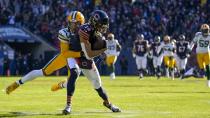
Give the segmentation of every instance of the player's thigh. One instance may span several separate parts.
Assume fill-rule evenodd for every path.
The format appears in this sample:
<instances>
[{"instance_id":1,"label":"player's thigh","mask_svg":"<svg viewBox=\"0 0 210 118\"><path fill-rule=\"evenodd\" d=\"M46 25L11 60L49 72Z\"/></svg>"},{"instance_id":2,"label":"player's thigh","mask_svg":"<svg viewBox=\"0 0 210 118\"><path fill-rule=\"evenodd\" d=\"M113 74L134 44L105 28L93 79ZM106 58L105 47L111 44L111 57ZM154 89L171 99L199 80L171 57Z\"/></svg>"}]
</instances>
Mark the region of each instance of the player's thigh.
<instances>
[{"instance_id":1,"label":"player's thigh","mask_svg":"<svg viewBox=\"0 0 210 118\"><path fill-rule=\"evenodd\" d=\"M169 66L169 56L165 56L163 57L164 65Z\"/></svg>"},{"instance_id":2,"label":"player's thigh","mask_svg":"<svg viewBox=\"0 0 210 118\"><path fill-rule=\"evenodd\" d=\"M79 67L75 58L68 58L67 61L68 72L68 76L70 76L71 72L70 69L71 69L75 68L78 75L79 76L81 72L80 68Z\"/></svg>"},{"instance_id":3,"label":"player's thigh","mask_svg":"<svg viewBox=\"0 0 210 118\"><path fill-rule=\"evenodd\" d=\"M210 63L210 53L205 53L204 56L204 61L205 65L209 65Z\"/></svg>"},{"instance_id":4,"label":"player's thigh","mask_svg":"<svg viewBox=\"0 0 210 118\"><path fill-rule=\"evenodd\" d=\"M59 54L57 55L53 58L53 59L49 61L47 65L45 65L43 69L42 69L44 74L46 75L50 75L51 74L57 70L63 68L65 65L66 67L67 62L63 55Z\"/></svg>"},{"instance_id":5,"label":"player's thigh","mask_svg":"<svg viewBox=\"0 0 210 118\"><path fill-rule=\"evenodd\" d=\"M172 56L172 58L169 58L169 65L167 65L171 68L174 68L175 66L175 60Z\"/></svg>"},{"instance_id":6,"label":"player's thigh","mask_svg":"<svg viewBox=\"0 0 210 118\"><path fill-rule=\"evenodd\" d=\"M175 58L176 62L176 65L179 70L181 67L181 59L178 57Z\"/></svg>"},{"instance_id":7,"label":"player's thigh","mask_svg":"<svg viewBox=\"0 0 210 118\"><path fill-rule=\"evenodd\" d=\"M115 64L117 60L117 56L113 56L113 62L111 63Z\"/></svg>"},{"instance_id":8,"label":"player's thigh","mask_svg":"<svg viewBox=\"0 0 210 118\"><path fill-rule=\"evenodd\" d=\"M158 58L157 65L160 66L162 65L163 57L161 54Z\"/></svg>"},{"instance_id":9,"label":"player's thigh","mask_svg":"<svg viewBox=\"0 0 210 118\"><path fill-rule=\"evenodd\" d=\"M153 59L153 66L156 68L158 64L158 58L154 56Z\"/></svg>"},{"instance_id":10,"label":"player's thigh","mask_svg":"<svg viewBox=\"0 0 210 118\"><path fill-rule=\"evenodd\" d=\"M183 59L181 61L181 68L184 69L186 68L187 60L187 58Z\"/></svg>"},{"instance_id":11,"label":"player's thigh","mask_svg":"<svg viewBox=\"0 0 210 118\"><path fill-rule=\"evenodd\" d=\"M68 58L67 60L67 64L69 65L67 65L69 69L76 68L78 68L78 66L77 62L75 58Z\"/></svg>"},{"instance_id":12,"label":"player's thigh","mask_svg":"<svg viewBox=\"0 0 210 118\"><path fill-rule=\"evenodd\" d=\"M136 57L136 64L138 69L140 69L141 65L141 57L137 56Z\"/></svg>"},{"instance_id":13,"label":"player's thigh","mask_svg":"<svg viewBox=\"0 0 210 118\"><path fill-rule=\"evenodd\" d=\"M175 58L174 61L174 67L177 67L177 62Z\"/></svg>"},{"instance_id":14,"label":"player's thigh","mask_svg":"<svg viewBox=\"0 0 210 118\"><path fill-rule=\"evenodd\" d=\"M204 67L203 54L201 53L197 53L196 58L197 56L197 62L200 69L204 69Z\"/></svg>"},{"instance_id":15,"label":"player's thigh","mask_svg":"<svg viewBox=\"0 0 210 118\"><path fill-rule=\"evenodd\" d=\"M107 56L106 61L107 65L110 66L110 65L115 63L117 58L116 56Z\"/></svg>"},{"instance_id":16,"label":"player's thigh","mask_svg":"<svg viewBox=\"0 0 210 118\"><path fill-rule=\"evenodd\" d=\"M92 84L95 90L96 89L97 89L101 87L101 80L100 75L97 68L93 62L94 65L92 69L82 69L83 74L85 75Z\"/></svg>"},{"instance_id":17,"label":"player's thigh","mask_svg":"<svg viewBox=\"0 0 210 118\"><path fill-rule=\"evenodd\" d=\"M146 69L147 63L147 57L143 57L142 60L142 68L145 69Z\"/></svg>"}]
</instances>

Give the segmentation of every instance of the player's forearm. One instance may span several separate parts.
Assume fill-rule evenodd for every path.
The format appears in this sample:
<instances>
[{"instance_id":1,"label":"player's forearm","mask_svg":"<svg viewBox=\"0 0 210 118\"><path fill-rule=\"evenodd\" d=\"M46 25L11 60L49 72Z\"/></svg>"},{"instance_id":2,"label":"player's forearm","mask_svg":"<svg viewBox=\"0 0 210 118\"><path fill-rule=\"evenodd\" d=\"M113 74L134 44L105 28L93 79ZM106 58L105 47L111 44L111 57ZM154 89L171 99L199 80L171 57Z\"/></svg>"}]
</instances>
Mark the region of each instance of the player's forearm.
<instances>
[{"instance_id":1,"label":"player's forearm","mask_svg":"<svg viewBox=\"0 0 210 118\"><path fill-rule=\"evenodd\" d=\"M192 50L195 44L194 43L193 41L190 45L189 49Z\"/></svg>"},{"instance_id":2,"label":"player's forearm","mask_svg":"<svg viewBox=\"0 0 210 118\"><path fill-rule=\"evenodd\" d=\"M87 52L89 57L92 58L97 56L101 54L106 51L106 48L99 50L90 50Z\"/></svg>"},{"instance_id":3,"label":"player's forearm","mask_svg":"<svg viewBox=\"0 0 210 118\"><path fill-rule=\"evenodd\" d=\"M91 45L88 43L86 43L82 42L81 44L82 50L84 53L87 59L90 59L94 57L99 55L107 50L107 48L104 48L100 50L93 50L91 49Z\"/></svg>"},{"instance_id":4,"label":"player's forearm","mask_svg":"<svg viewBox=\"0 0 210 118\"><path fill-rule=\"evenodd\" d=\"M117 47L117 51L121 51L122 47L121 49L121 45L118 44Z\"/></svg>"}]
</instances>

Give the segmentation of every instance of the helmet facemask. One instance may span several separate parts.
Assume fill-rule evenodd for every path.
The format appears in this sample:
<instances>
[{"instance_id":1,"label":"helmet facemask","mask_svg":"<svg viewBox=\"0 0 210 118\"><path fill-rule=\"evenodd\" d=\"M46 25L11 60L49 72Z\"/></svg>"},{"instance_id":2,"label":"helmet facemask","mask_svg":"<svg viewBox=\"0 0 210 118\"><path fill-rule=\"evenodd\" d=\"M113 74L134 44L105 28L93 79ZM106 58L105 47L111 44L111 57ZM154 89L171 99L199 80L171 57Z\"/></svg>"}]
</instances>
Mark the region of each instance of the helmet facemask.
<instances>
[{"instance_id":1,"label":"helmet facemask","mask_svg":"<svg viewBox=\"0 0 210 118\"><path fill-rule=\"evenodd\" d=\"M201 31L203 36L208 36L210 32L210 29L208 24L203 24L201 27Z\"/></svg>"},{"instance_id":2,"label":"helmet facemask","mask_svg":"<svg viewBox=\"0 0 210 118\"><path fill-rule=\"evenodd\" d=\"M209 29L202 29L201 31L203 36L208 36L209 34Z\"/></svg>"},{"instance_id":3,"label":"helmet facemask","mask_svg":"<svg viewBox=\"0 0 210 118\"><path fill-rule=\"evenodd\" d=\"M91 17L90 16L89 22L94 28L96 32L96 33L100 33L102 34L106 33L109 27L109 19L106 13L100 10L96 10Z\"/></svg>"},{"instance_id":4,"label":"helmet facemask","mask_svg":"<svg viewBox=\"0 0 210 118\"><path fill-rule=\"evenodd\" d=\"M112 34L108 34L107 39L110 40L114 40L114 35Z\"/></svg>"},{"instance_id":5,"label":"helmet facemask","mask_svg":"<svg viewBox=\"0 0 210 118\"><path fill-rule=\"evenodd\" d=\"M79 21L73 20L71 21L69 21L68 24L68 29L73 32L77 32L78 31L80 26L81 26L81 23Z\"/></svg>"},{"instance_id":6,"label":"helmet facemask","mask_svg":"<svg viewBox=\"0 0 210 118\"><path fill-rule=\"evenodd\" d=\"M170 36L166 35L164 38L164 43L166 44L170 43Z\"/></svg>"}]
</instances>

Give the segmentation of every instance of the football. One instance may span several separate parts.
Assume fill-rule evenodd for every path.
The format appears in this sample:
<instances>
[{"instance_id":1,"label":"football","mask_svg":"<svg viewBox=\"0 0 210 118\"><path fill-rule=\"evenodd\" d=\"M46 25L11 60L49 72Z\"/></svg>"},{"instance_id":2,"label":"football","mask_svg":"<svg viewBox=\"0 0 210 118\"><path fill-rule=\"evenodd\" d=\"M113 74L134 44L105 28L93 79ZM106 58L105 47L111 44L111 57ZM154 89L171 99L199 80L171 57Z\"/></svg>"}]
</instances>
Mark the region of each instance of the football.
<instances>
[{"instance_id":1,"label":"football","mask_svg":"<svg viewBox=\"0 0 210 118\"><path fill-rule=\"evenodd\" d=\"M99 50L105 48L105 42L106 44L105 38L97 38L94 43L92 47L93 50Z\"/></svg>"}]
</instances>

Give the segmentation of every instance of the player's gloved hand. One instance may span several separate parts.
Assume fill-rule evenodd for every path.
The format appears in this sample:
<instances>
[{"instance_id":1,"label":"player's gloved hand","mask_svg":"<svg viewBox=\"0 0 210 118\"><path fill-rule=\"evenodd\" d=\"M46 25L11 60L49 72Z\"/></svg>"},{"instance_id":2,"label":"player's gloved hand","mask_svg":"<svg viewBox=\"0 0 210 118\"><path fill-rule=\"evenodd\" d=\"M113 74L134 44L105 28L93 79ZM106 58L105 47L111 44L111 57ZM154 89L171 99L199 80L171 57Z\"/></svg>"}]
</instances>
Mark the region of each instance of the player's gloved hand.
<instances>
[{"instance_id":1,"label":"player's gloved hand","mask_svg":"<svg viewBox=\"0 0 210 118\"><path fill-rule=\"evenodd\" d=\"M104 54L103 52L100 56L101 59L105 60L106 56L105 52Z\"/></svg>"},{"instance_id":2,"label":"player's gloved hand","mask_svg":"<svg viewBox=\"0 0 210 118\"><path fill-rule=\"evenodd\" d=\"M81 57L85 57L85 55L83 51L80 52Z\"/></svg>"},{"instance_id":3,"label":"player's gloved hand","mask_svg":"<svg viewBox=\"0 0 210 118\"><path fill-rule=\"evenodd\" d=\"M133 53L132 55L134 59L136 56L137 55Z\"/></svg>"}]
</instances>

